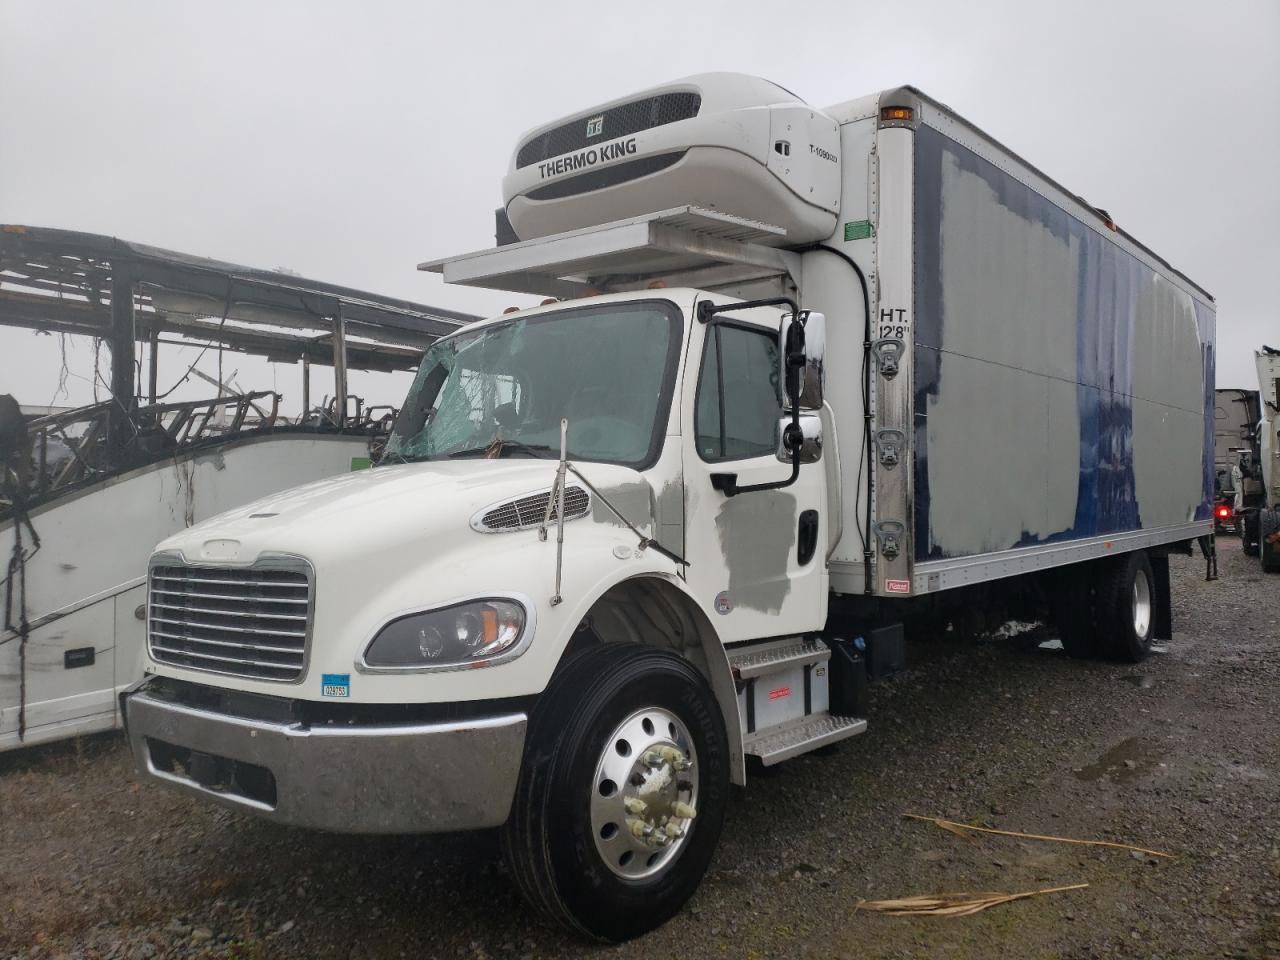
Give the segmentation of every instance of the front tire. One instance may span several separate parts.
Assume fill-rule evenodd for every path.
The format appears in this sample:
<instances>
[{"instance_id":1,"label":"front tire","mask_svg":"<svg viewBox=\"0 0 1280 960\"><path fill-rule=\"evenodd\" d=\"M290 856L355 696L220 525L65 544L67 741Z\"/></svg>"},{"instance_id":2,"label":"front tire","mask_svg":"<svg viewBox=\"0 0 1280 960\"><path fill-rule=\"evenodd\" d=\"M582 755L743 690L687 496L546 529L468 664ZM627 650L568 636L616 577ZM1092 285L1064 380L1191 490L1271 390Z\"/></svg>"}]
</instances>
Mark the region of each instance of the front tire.
<instances>
[{"instance_id":1,"label":"front tire","mask_svg":"<svg viewBox=\"0 0 1280 960\"><path fill-rule=\"evenodd\" d=\"M531 717L524 767L503 836L504 855L523 897L546 917L579 934L610 942L626 941L660 925L680 910L701 881L718 842L728 795L728 749L723 717L706 680L689 662L671 652L635 644L603 644L574 655L554 679Z\"/></svg>"}]
</instances>

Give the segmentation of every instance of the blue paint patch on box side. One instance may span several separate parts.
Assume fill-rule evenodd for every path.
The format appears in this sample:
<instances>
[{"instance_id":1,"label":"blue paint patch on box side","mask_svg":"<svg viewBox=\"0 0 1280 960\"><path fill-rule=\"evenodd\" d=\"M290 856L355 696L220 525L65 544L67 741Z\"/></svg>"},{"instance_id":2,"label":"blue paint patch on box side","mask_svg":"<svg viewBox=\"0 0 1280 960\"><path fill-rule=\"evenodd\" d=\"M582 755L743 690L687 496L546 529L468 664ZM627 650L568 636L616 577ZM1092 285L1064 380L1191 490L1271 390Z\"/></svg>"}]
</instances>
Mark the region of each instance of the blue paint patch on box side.
<instances>
[{"instance_id":1,"label":"blue paint patch on box side","mask_svg":"<svg viewBox=\"0 0 1280 960\"><path fill-rule=\"evenodd\" d=\"M990 545L995 550L1143 529L1134 476L1133 389L1136 322L1140 292L1160 275L1114 242L981 157L932 128L921 125L916 134L914 186L914 402L914 487L915 557L918 562L965 555L936 541L931 520L928 417L931 400L937 404L944 383L946 362L945 329L948 324L965 324L968 317L945 317L942 223L947 201L943 185L944 159L983 179L992 191L993 200L1027 222L1038 224L1055 236L1073 241L1078 248L1076 393L1079 422L1079 475L1075 517L1070 528L1039 537L1026 531L1016 542ZM1211 517L1213 497L1215 306L1192 296L1201 354L1204 391L1204 442L1201 502L1187 507L1198 521ZM975 230L972 243L981 244L984 238ZM998 264L994 264L992 282L999 282Z\"/></svg>"}]
</instances>

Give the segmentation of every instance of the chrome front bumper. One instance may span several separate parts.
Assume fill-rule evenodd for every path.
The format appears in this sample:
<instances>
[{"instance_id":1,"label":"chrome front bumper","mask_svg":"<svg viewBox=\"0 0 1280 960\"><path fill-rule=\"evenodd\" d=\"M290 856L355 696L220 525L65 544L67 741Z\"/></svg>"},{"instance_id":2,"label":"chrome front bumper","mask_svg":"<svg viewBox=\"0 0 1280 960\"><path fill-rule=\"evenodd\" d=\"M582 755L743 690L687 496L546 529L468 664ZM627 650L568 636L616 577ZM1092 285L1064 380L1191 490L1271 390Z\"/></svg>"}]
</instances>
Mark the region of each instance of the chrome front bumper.
<instances>
[{"instance_id":1,"label":"chrome front bumper","mask_svg":"<svg viewBox=\"0 0 1280 960\"><path fill-rule=\"evenodd\" d=\"M402 833L451 831L498 826L508 817L521 763L527 718L521 713L444 723L328 727L247 719L168 702L141 690L124 696L126 726L135 763L141 775L281 823L343 833Z\"/></svg>"}]
</instances>

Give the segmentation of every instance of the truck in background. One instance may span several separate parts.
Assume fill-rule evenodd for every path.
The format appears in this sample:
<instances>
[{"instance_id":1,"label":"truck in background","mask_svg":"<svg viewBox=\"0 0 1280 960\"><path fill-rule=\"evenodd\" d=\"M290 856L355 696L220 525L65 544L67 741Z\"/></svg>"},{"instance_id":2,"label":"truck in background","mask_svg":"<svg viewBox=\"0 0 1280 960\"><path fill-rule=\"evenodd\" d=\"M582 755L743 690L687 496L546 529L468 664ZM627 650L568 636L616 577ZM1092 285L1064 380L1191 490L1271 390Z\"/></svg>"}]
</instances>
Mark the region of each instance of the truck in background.
<instances>
[{"instance_id":1,"label":"truck in background","mask_svg":"<svg viewBox=\"0 0 1280 960\"><path fill-rule=\"evenodd\" d=\"M1258 556L1264 572L1280 572L1280 407L1277 400L1280 387L1280 350L1265 346L1254 353L1259 386L1257 407L1258 416L1253 432L1249 450L1241 455L1237 472L1240 488L1237 508L1244 552L1251 556Z\"/></svg>"},{"instance_id":2,"label":"truck in background","mask_svg":"<svg viewBox=\"0 0 1280 960\"><path fill-rule=\"evenodd\" d=\"M414 369L423 348L474 317L287 274L218 261L102 235L17 224L0 224L0 325L92 340L110 347L101 378L108 395L100 402L17 422L0 437L0 556L5 568L0 595L0 752L120 726L118 694L142 677L145 637L146 565L156 541L230 508L308 481L348 471L382 447L394 416L388 408L369 408L347 388L348 369L384 373ZM179 349L195 346L202 357L255 355L302 366L301 417L286 417L275 389L247 392L208 377ZM332 367L332 403L311 404L312 363ZM192 374L210 382L217 392L195 401L168 397ZM47 396L58 390L51 370ZM7 372L21 359L5 356Z\"/></svg>"},{"instance_id":3,"label":"truck in background","mask_svg":"<svg viewBox=\"0 0 1280 960\"><path fill-rule=\"evenodd\" d=\"M1214 523L1215 533L1241 533L1240 522L1245 501L1242 481L1256 458L1257 429L1260 419L1258 390L1220 388L1215 391L1215 494Z\"/></svg>"},{"instance_id":4,"label":"truck in background","mask_svg":"<svg viewBox=\"0 0 1280 960\"><path fill-rule=\"evenodd\" d=\"M418 832L500 827L513 878L532 907L577 933L613 942L633 937L674 916L698 885L719 839L730 784L746 784L749 763L769 766L867 731L867 681L901 666L904 626L991 615L1055 616L1070 655L1138 661L1172 631L1168 558L1212 532L1215 313L1211 296L1082 200L940 103L907 86L818 110L764 79L707 73L602 104L534 129L519 140L505 181L498 247L423 265L451 282L544 296L543 305L472 324L427 349L378 468L285 491L163 541L150 560L148 678L122 697L132 751L142 776L278 822L346 832Z\"/></svg>"}]
</instances>

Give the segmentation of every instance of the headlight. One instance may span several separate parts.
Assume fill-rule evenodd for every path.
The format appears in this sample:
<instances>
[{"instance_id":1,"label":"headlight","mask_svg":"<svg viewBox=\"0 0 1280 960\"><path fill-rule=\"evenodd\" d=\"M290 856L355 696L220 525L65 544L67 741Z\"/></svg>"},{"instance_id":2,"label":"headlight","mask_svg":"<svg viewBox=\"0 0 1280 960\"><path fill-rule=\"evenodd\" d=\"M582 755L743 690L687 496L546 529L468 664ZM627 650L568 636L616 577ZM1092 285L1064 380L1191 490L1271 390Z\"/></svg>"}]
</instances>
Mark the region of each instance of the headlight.
<instances>
[{"instance_id":1,"label":"headlight","mask_svg":"<svg viewBox=\"0 0 1280 960\"><path fill-rule=\"evenodd\" d=\"M379 631L365 652L364 663L372 668L393 668L454 667L483 662L511 651L519 642L524 632L526 620L525 610L519 603L508 600L491 599L464 603L432 611L411 614L390 622Z\"/></svg>"}]
</instances>

